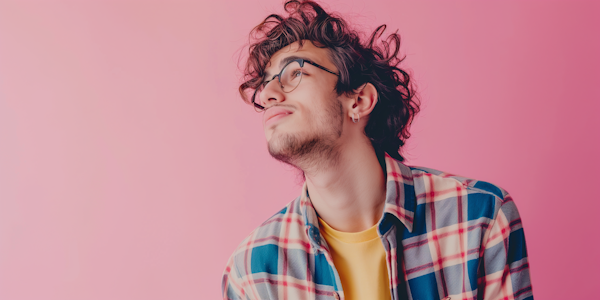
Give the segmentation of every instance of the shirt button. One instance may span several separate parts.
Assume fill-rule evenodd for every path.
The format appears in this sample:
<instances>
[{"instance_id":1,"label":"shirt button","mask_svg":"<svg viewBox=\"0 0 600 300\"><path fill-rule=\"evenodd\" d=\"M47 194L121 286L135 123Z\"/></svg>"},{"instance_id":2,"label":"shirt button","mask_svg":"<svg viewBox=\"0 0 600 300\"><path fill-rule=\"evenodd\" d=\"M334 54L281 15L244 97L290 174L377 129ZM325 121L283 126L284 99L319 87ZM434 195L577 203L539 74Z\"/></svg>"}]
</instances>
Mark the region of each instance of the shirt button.
<instances>
[{"instance_id":1,"label":"shirt button","mask_svg":"<svg viewBox=\"0 0 600 300\"><path fill-rule=\"evenodd\" d=\"M339 300L340 298L338 294L339 293L334 292L333 295L336 300Z\"/></svg>"}]
</instances>

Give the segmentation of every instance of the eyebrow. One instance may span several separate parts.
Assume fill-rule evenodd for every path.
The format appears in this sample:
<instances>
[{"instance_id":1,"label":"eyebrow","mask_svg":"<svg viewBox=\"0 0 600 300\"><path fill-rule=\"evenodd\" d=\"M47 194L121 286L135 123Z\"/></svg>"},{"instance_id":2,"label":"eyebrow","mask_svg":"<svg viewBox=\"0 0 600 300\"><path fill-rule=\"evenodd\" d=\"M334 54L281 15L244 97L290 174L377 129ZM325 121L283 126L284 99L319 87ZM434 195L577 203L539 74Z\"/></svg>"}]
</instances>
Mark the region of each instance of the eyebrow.
<instances>
[{"instance_id":1,"label":"eyebrow","mask_svg":"<svg viewBox=\"0 0 600 300\"><path fill-rule=\"evenodd\" d=\"M305 57L297 56L294 55L283 58L279 63L278 67L281 71L282 66L283 66L292 61L298 59L302 59L310 61L313 61ZM266 72L264 77L263 79L271 77L269 80L272 80L272 77L270 73Z\"/></svg>"}]
</instances>

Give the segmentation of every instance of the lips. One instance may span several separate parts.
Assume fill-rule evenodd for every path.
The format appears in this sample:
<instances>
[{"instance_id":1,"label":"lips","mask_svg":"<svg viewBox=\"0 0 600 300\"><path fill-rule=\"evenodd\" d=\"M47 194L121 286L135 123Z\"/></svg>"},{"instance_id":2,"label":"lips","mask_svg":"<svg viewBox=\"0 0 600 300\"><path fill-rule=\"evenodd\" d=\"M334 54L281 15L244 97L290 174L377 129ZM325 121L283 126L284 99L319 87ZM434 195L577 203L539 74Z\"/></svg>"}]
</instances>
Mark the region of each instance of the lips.
<instances>
[{"instance_id":1,"label":"lips","mask_svg":"<svg viewBox=\"0 0 600 300\"><path fill-rule=\"evenodd\" d=\"M292 114L292 111L289 110L281 107L271 107L265 111L263 119L264 119L265 125L271 121L275 121L288 115Z\"/></svg>"}]
</instances>

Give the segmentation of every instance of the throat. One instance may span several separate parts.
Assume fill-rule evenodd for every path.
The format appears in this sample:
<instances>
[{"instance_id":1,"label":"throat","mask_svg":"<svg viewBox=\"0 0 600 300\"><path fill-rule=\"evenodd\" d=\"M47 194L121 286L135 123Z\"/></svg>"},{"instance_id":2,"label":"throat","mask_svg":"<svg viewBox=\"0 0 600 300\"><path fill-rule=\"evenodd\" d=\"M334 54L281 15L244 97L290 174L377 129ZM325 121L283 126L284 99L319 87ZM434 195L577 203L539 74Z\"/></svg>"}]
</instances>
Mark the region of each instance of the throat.
<instances>
[{"instance_id":1,"label":"throat","mask_svg":"<svg viewBox=\"0 0 600 300\"><path fill-rule=\"evenodd\" d=\"M355 160L350 163L340 163L337 168L315 174L306 174L306 187L311 201L320 218L337 230L348 232L356 232L364 230L373 226L381 219L384 209L386 196L385 175L381 166L373 151L372 156L362 160Z\"/></svg>"}]
</instances>

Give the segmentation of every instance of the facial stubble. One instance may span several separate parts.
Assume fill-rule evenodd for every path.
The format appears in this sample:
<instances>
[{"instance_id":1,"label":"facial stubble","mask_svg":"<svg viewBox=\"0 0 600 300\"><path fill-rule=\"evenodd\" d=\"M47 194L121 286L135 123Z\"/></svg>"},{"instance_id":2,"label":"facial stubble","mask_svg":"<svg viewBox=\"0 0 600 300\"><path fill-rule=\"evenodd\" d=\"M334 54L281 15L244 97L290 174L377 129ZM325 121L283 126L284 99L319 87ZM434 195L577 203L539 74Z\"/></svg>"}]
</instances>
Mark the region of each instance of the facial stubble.
<instances>
[{"instance_id":1,"label":"facial stubble","mask_svg":"<svg viewBox=\"0 0 600 300\"><path fill-rule=\"evenodd\" d=\"M304 172L317 172L321 169L335 167L338 161L339 155L337 140L341 137L343 129L343 108L339 99L331 99L330 104L325 110L326 114L307 122L313 124L311 132L303 135L295 133L283 134L268 143L268 149L271 156L276 159L292 166Z\"/></svg>"}]
</instances>

